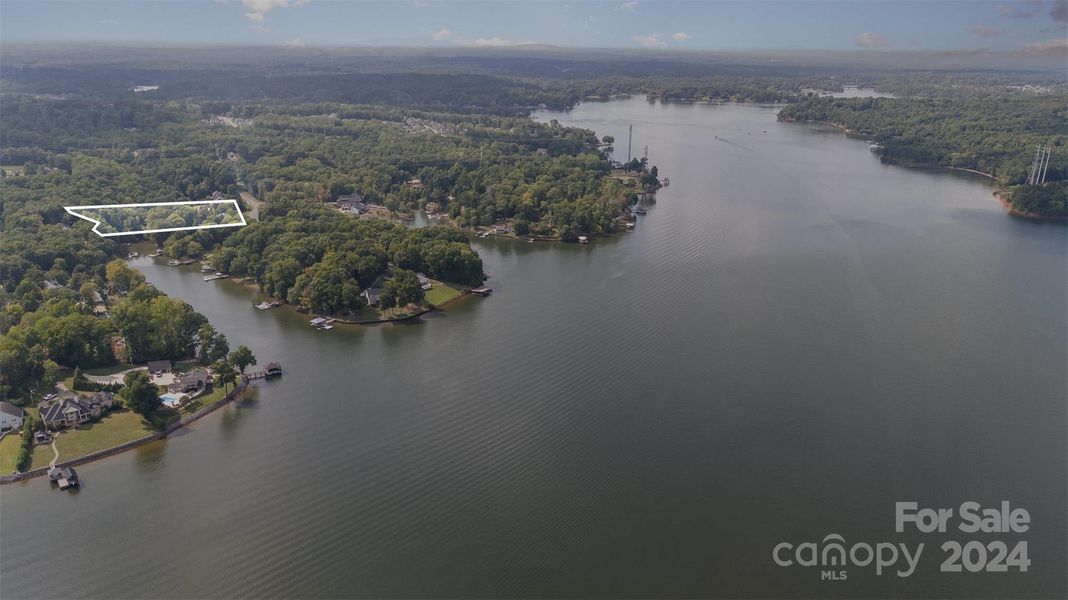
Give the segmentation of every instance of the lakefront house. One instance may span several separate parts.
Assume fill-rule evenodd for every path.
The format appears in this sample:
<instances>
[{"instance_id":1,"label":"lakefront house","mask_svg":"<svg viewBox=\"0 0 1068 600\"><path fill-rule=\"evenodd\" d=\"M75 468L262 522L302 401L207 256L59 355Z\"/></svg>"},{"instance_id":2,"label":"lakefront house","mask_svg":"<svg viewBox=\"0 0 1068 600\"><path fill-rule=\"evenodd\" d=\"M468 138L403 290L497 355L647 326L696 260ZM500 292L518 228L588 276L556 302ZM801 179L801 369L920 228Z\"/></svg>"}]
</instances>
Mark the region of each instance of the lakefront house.
<instances>
[{"instance_id":1,"label":"lakefront house","mask_svg":"<svg viewBox=\"0 0 1068 600\"><path fill-rule=\"evenodd\" d=\"M78 425L100 417L104 413L111 409L114 403L114 395L109 392L98 392L91 396L76 398L64 398L51 401L40 406L40 417L46 428L54 430Z\"/></svg>"},{"instance_id":2,"label":"lakefront house","mask_svg":"<svg viewBox=\"0 0 1068 600\"><path fill-rule=\"evenodd\" d=\"M0 401L0 432L12 431L21 427L24 419L24 413L23 409L12 404L6 401Z\"/></svg>"}]
</instances>

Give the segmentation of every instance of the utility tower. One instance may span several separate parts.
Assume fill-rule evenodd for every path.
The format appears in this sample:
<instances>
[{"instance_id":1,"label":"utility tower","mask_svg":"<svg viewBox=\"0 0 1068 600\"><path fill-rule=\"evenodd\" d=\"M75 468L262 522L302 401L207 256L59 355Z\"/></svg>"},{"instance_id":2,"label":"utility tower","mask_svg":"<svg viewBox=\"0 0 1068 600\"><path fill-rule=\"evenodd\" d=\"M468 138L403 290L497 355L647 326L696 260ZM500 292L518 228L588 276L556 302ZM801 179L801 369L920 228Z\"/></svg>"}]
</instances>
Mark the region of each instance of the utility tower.
<instances>
[{"instance_id":1,"label":"utility tower","mask_svg":"<svg viewBox=\"0 0 1068 600\"><path fill-rule=\"evenodd\" d=\"M1037 146L1035 155L1027 182L1030 185L1040 185L1044 183L1047 175L1052 147L1048 145L1044 146Z\"/></svg>"},{"instance_id":2,"label":"utility tower","mask_svg":"<svg viewBox=\"0 0 1068 600\"><path fill-rule=\"evenodd\" d=\"M632 143L633 125L630 123L628 133L628 142L627 161L624 162L628 162L634 157L631 153L632 149Z\"/></svg>"}]
</instances>

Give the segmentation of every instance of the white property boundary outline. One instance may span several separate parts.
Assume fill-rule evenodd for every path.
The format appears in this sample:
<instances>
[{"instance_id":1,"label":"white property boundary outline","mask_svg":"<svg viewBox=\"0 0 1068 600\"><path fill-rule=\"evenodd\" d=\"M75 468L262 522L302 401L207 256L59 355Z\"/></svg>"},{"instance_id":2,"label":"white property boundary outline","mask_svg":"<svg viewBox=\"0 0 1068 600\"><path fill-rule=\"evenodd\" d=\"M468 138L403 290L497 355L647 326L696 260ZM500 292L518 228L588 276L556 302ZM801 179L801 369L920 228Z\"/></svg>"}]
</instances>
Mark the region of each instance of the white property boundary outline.
<instances>
[{"instance_id":1,"label":"white property boundary outline","mask_svg":"<svg viewBox=\"0 0 1068 600\"><path fill-rule=\"evenodd\" d=\"M157 202L101 205L65 206L64 210L74 216L94 223L93 232L102 237L107 237L193 230L245 226L247 223L236 199L185 201L173 202ZM131 208L168 206L207 205L210 204L232 204L240 219L241 223L230 223L188 226L183 227L103 233L98 230L101 221L76 211L88 209Z\"/></svg>"}]
</instances>

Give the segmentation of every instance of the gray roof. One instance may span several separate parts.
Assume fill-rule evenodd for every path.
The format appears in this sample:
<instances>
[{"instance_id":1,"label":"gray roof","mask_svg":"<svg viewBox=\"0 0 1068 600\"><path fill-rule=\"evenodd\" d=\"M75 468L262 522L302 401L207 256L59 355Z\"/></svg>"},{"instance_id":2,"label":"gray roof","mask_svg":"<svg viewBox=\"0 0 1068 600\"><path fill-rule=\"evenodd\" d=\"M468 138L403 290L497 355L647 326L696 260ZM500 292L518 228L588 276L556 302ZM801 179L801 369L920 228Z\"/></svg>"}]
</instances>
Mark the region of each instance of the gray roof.
<instances>
[{"instance_id":1,"label":"gray roof","mask_svg":"<svg viewBox=\"0 0 1068 600\"><path fill-rule=\"evenodd\" d=\"M0 412L13 416L21 418L23 417L23 409L14 405L9 402L5 401L0 401Z\"/></svg>"},{"instance_id":2,"label":"gray roof","mask_svg":"<svg viewBox=\"0 0 1068 600\"><path fill-rule=\"evenodd\" d=\"M206 370L204 369L197 369L179 376L178 383L183 384L197 384L201 382L207 382L210 378Z\"/></svg>"},{"instance_id":3,"label":"gray roof","mask_svg":"<svg viewBox=\"0 0 1068 600\"><path fill-rule=\"evenodd\" d=\"M158 360L154 361L148 361L147 366L149 371L153 372L158 371L170 372L172 369L171 362L168 360Z\"/></svg>"}]
</instances>

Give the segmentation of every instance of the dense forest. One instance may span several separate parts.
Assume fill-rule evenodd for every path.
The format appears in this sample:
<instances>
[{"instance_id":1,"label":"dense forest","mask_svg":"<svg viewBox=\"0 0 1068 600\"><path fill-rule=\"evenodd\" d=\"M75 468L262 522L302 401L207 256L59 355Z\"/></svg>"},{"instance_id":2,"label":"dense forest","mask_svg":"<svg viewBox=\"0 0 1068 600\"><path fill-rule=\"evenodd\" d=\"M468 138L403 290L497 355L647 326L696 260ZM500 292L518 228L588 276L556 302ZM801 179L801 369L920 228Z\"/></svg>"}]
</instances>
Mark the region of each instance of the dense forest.
<instances>
[{"instance_id":1,"label":"dense forest","mask_svg":"<svg viewBox=\"0 0 1068 600\"><path fill-rule=\"evenodd\" d=\"M114 365L119 351L130 361L193 356L226 343L187 303L161 295L125 264L122 245L90 233L91 225L64 212L63 206L201 200L218 192L227 198L255 198L260 220L244 228L149 236L171 256L196 257L212 252L216 268L253 279L269 294L318 312L341 315L362 309L361 291L381 285L392 302L407 300L417 271L445 281L474 285L483 279L482 264L462 231L448 227L409 229L386 220L357 219L323 205L350 193L399 215L426 208L454 226L479 227L505 222L517 233L562 238L612 232L638 193L658 187L657 168L635 159L628 165L638 176L618 176L594 132L534 121L529 114L538 107L567 108L582 100L643 93L652 99L795 102L782 110L782 119L833 122L878 141L887 160L972 169L994 174L1007 188L1005 195L1021 212L1063 216L1065 192L1065 91L1062 64L1018 70L925 68L922 55L907 73L895 64L862 64L847 56L723 56L670 53L571 52L557 49L478 51L269 50L263 49L191 50L49 49L7 48L0 78L0 377L0 396L22 402L55 379L60 368ZM838 90L845 83L873 85L908 97L889 99L832 99L806 95L807 89ZM1054 146L1046 186L1023 186L1036 143Z\"/></svg>"},{"instance_id":2,"label":"dense forest","mask_svg":"<svg viewBox=\"0 0 1068 600\"><path fill-rule=\"evenodd\" d=\"M1068 103L1064 94L971 94L954 97L922 98L834 98L809 96L782 109L780 120L817 121L833 123L857 134L867 136L880 146L883 159L925 166L939 166L974 170L993 175L1007 188L1005 197L1019 212L1058 218L1065 217L1065 181L1068 177L1068 136L1064 130L1068 118ZM1030 186L1026 183L1036 145L1052 145L1045 186Z\"/></svg>"},{"instance_id":3,"label":"dense forest","mask_svg":"<svg viewBox=\"0 0 1068 600\"><path fill-rule=\"evenodd\" d=\"M366 288L379 287L391 270L421 271L436 279L476 286L484 279L481 260L471 248L467 236L454 228L444 227L410 228L383 220L363 220L352 218L320 205L296 200L284 199L270 202L260 220L231 234L212 256L214 267L235 275L253 278L265 293L324 314L344 315L360 311L366 304L361 294Z\"/></svg>"}]
</instances>

